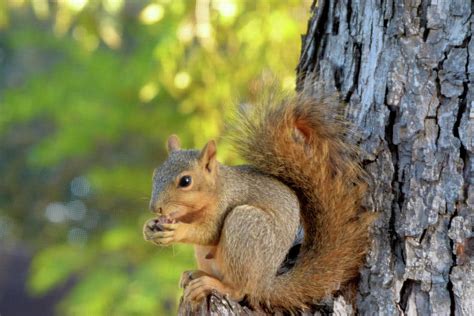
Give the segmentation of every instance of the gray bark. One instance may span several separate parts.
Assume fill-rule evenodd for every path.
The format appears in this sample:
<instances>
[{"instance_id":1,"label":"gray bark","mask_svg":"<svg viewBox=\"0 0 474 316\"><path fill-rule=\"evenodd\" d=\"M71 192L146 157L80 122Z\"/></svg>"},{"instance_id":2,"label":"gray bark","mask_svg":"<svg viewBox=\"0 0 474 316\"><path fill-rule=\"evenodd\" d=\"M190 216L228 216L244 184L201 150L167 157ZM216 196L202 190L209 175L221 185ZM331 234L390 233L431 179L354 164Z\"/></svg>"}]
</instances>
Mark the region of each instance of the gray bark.
<instances>
[{"instance_id":1,"label":"gray bark","mask_svg":"<svg viewBox=\"0 0 474 316\"><path fill-rule=\"evenodd\" d=\"M336 298L333 307L334 313L340 315L354 314L355 309L362 315L474 315L474 84L470 81L474 74L474 40L470 39L474 28L473 5L470 0L385 0L381 1L319 0L318 6L313 6L313 15L308 25L308 33L304 37L298 73L298 89L312 90L318 77L328 91L338 92L347 103L347 117L357 128L365 166L372 178L367 207L381 214L373 229L373 240L366 264L362 270L356 306L351 306L341 297ZM235 314L241 311L225 308L216 314ZM217 299L213 302L222 307L226 301Z\"/></svg>"},{"instance_id":2,"label":"gray bark","mask_svg":"<svg viewBox=\"0 0 474 316\"><path fill-rule=\"evenodd\" d=\"M357 306L359 313L365 315L379 314L388 315L474 315L473 223L474 219L474 85L471 81L474 74L473 5L469 0L394 1L333 0L320 2L310 22L298 68L300 89L313 86L315 74L325 83L326 89L338 91L347 102L347 116L360 130L360 143L364 153L364 164L373 180L368 206L381 214L375 226L372 248L361 276Z\"/></svg>"}]
</instances>

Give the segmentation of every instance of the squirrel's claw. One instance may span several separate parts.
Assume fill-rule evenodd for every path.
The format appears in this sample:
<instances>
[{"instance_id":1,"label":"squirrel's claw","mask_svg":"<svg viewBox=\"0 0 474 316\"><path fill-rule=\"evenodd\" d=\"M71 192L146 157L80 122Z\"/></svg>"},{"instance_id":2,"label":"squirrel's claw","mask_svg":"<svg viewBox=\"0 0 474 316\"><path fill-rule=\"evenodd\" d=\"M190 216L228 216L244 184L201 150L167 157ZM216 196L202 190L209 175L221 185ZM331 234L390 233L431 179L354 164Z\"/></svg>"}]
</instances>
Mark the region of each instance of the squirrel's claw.
<instances>
[{"instance_id":1,"label":"squirrel's claw","mask_svg":"<svg viewBox=\"0 0 474 316\"><path fill-rule=\"evenodd\" d=\"M157 245L167 245L173 242L174 241L174 237L154 237L156 238L151 238L151 240L150 241Z\"/></svg>"},{"instance_id":2,"label":"squirrel's claw","mask_svg":"<svg viewBox=\"0 0 474 316\"><path fill-rule=\"evenodd\" d=\"M192 279L192 273L195 271L184 271L181 276L179 283L179 287L184 289L189 283Z\"/></svg>"},{"instance_id":3,"label":"squirrel's claw","mask_svg":"<svg viewBox=\"0 0 474 316\"><path fill-rule=\"evenodd\" d=\"M211 291L211 290L216 289L218 280L208 276L204 276L190 281L184 291L184 297L185 301L197 303L207 296Z\"/></svg>"},{"instance_id":4,"label":"squirrel's claw","mask_svg":"<svg viewBox=\"0 0 474 316\"><path fill-rule=\"evenodd\" d=\"M162 238L158 237L156 238L148 237L147 236L146 241L149 241L156 245L161 246L165 246L171 244L174 240L174 238L172 237Z\"/></svg>"}]
</instances>

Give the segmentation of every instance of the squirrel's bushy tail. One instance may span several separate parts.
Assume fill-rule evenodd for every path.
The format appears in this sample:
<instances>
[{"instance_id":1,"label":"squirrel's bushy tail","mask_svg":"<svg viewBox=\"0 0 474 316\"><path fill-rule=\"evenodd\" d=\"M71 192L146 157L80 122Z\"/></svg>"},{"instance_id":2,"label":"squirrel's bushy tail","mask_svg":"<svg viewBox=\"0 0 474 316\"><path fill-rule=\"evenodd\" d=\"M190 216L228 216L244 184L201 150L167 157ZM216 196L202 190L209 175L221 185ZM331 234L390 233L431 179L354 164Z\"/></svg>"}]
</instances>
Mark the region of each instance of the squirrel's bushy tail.
<instances>
[{"instance_id":1,"label":"squirrel's bushy tail","mask_svg":"<svg viewBox=\"0 0 474 316\"><path fill-rule=\"evenodd\" d=\"M298 194L301 205L301 214L305 235L302 247L295 265L289 272L275 277L274 289L268 293L262 293L258 300L274 307L287 308L304 307L331 294L357 275L362 264L369 244L368 227L374 219L374 214L361 211L360 203L366 188L362 170L359 164L356 148L346 140L348 131L347 124L340 118L334 105L339 103L333 98L311 98L301 94L291 97L281 97L271 93L257 105L239 113L237 128L233 134L234 141L240 154L264 173L273 175L294 189Z\"/></svg>"}]
</instances>

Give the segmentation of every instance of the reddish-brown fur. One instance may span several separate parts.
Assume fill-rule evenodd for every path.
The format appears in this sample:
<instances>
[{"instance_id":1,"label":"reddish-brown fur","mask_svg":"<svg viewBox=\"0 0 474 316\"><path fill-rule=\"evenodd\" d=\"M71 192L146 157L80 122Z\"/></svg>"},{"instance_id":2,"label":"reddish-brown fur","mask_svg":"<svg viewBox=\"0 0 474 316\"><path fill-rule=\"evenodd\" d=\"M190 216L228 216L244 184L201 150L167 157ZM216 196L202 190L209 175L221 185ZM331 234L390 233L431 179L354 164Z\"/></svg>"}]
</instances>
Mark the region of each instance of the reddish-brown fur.
<instances>
[{"instance_id":1,"label":"reddish-brown fur","mask_svg":"<svg viewBox=\"0 0 474 316\"><path fill-rule=\"evenodd\" d=\"M243 113L236 124L237 129L234 133L234 142L243 156L261 171L276 176L299 193L301 200L301 214L305 233L305 237L301 252L295 267L287 274L275 278L273 290L266 299L272 305L287 308L304 306L313 301L327 296L358 275L359 268L363 262L369 244L368 227L374 219L374 214L361 211L360 203L366 188L362 171L358 162L355 147L349 144L346 138L348 131L346 124L334 113L334 100L312 99L303 95L290 98L283 98L275 102L260 105L250 113ZM295 128L303 135L302 139L295 135Z\"/></svg>"}]
</instances>

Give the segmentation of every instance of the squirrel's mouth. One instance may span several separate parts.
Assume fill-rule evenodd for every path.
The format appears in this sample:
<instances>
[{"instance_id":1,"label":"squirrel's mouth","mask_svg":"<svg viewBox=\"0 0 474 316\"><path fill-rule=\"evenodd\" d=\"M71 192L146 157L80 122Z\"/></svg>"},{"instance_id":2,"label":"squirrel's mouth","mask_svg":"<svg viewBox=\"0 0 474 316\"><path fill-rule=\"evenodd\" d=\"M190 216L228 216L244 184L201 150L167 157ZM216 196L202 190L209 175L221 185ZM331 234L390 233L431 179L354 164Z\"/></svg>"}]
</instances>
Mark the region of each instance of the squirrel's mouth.
<instances>
[{"instance_id":1,"label":"squirrel's mouth","mask_svg":"<svg viewBox=\"0 0 474 316\"><path fill-rule=\"evenodd\" d=\"M199 209L195 210L191 209L187 209L183 210L175 211L169 214L170 218L176 221L185 223L189 224L196 221L198 219L202 217L203 209Z\"/></svg>"}]
</instances>

